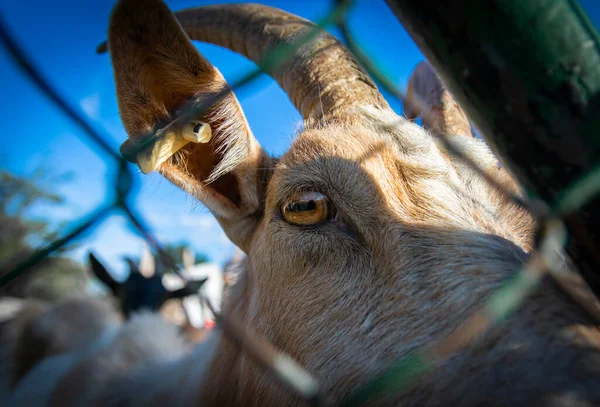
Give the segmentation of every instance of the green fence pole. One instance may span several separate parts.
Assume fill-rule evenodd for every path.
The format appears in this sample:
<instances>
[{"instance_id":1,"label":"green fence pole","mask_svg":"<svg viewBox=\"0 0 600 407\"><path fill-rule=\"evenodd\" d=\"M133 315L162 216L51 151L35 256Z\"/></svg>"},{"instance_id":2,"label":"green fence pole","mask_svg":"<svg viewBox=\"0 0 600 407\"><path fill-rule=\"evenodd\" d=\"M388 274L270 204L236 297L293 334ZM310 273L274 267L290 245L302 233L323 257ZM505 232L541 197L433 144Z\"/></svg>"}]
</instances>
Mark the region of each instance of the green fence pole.
<instances>
[{"instance_id":1,"label":"green fence pole","mask_svg":"<svg viewBox=\"0 0 600 407\"><path fill-rule=\"evenodd\" d=\"M553 209L569 207L561 198L572 184L600 167L600 43L598 35L577 1L559 0L386 0L389 6L428 59L489 144L516 176L529 193L536 195L552 205ZM600 227L600 200L597 193L583 205L564 216L570 235L568 251L595 293L600 296L600 244L598 240ZM589 188L598 188L598 183L588 183Z\"/></svg>"}]
</instances>

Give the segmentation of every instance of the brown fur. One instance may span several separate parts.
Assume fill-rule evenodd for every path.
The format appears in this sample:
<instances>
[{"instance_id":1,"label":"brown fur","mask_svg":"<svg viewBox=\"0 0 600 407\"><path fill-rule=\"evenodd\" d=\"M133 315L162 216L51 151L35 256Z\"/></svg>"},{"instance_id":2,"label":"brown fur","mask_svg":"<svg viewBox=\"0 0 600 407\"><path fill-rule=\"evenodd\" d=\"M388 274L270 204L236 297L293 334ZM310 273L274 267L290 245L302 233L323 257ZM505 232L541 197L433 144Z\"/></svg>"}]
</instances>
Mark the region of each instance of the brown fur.
<instances>
[{"instance_id":1,"label":"brown fur","mask_svg":"<svg viewBox=\"0 0 600 407\"><path fill-rule=\"evenodd\" d=\"M478 173L445 151L427 131L401 118L379 102L340 99L320 118L306 113L305 128L280 160L268 158L255 141L232 94L204 117L219 136L207 147L192 147L162 166L161 173L202 201L214 213L230 238L248 254L224 301L223 313L234 314L319 377L324 394L333 402L339 402L411 350L436 345L474 313L509 278L516 273L532 249L535 223L531 216L489 186ZM372 400L373 405L568 405L574 402L600 404L600 333L591 318L550 280L545 280L517 311L405 390ZM130 323L123 328L126 332L92 358L81 358L61 379L48 399L58 403L67 391L82 400L113 404L302 405L302 400L284 388L227 338L215 332L191 354L177 345L181 356L173 359L163 349L163 344L146 345L143 336L128 336L138 328ZM121 0L112 15L109 40L122 118L132 139L170 119L184 101L225 85L221 77L196 51L161 1ZM283 220L280 208L287 199L307 190L324 194L338 210L336 221L312 226L296 226ZM516 192L515 185L482 141L460 135L451 139L485 171ZM260 38L275 29L266 23L262 26L249 26L249 38ZM206 183L218 168L228 169L219 176L235 178L236 182ZM230 6L236 22L243 21L244 6ZM144 348L135 360L126 358L128 349ZM101 363L105 359L123 363L117 368ZM232 45L231 39L206 38ZM352 94L350 84L339 95ZM260 15L275 15L271 8ZM97 381L85 380L92 372Z\"/></svg>"}]
</instances>

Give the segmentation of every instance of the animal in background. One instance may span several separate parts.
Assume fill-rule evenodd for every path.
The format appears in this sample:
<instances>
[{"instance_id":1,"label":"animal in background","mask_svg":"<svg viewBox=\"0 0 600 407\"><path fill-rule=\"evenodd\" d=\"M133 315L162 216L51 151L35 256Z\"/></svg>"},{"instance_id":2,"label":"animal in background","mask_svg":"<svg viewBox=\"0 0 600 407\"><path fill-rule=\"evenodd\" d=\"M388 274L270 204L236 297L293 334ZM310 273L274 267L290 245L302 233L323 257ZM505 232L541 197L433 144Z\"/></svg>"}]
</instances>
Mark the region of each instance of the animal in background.
<instances>
[{"instance_id":1,"label":"animal in background","mask_svg":"<svg viewBox=\"0 0 600 407\"><path fill-rule=\"evenodd\" d=\"M138 265L130 258L125 259L130 269L127 278L122 282L115 280L103 264L90 252L88 256L91 271L110 291L117 300L120 308L126 318L130 316L132 312L143 310L159 311L168 300L180 300L197 294L206 279L187 281L180 288L173 290L168 290L163 281L164 275L162 267L156 267L155 261L149 251L145 250Z\"/></svg>"}]
</instances>

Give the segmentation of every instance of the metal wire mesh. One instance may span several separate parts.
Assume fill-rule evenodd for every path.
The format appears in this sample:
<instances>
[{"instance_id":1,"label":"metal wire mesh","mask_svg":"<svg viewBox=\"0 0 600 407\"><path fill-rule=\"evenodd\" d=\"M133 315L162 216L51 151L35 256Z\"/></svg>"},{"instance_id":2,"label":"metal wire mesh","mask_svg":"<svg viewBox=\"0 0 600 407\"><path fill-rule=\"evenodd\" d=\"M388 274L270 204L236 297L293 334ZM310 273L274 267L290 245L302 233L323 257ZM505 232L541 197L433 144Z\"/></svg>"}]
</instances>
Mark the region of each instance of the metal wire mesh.
<instances>
[{"instance_id":1,"label":"metal wire mesh","mask_svg":"<svg viewBox=\"0 0 600 407\"><path fill-rule=\"evenodd\" d=\"M555 260L558 252L565 246L566 233L562 217L578 208L600 191L600 168L596 168L563 192L559 200L548 205L524 200L505 189L487 175L486 180L520 206L530 211L539 220L541 233L535 254L522 266L521 270L485 303L482 308L436 347L419 349L394 364L385 372L349 398L344 405L360 405L377 393L397 391L409 385L416 378L456 351L467 345L470 341L518 307L546 273L558 276L565 271L555 265L563 263ZM73 108L40 73L14 39L0 18L0 37L14 62L34 85L69 118L79 127L81 137L88 137L100 152L106 153L118 171L113 183L115 198L110 204L98 208L83 219L73 221L70 231L36 252L32 256L0 276L0 289L5 288L32 269L38 263L62 247L103 222L109 214L118 211L123 213L158 255L160 260L167 268L177 272L176 262L164 250L146 225L143 217L132 208L131 201L132 166L105 142L105 137L89 125L89 119ZM308 372L254 332L248 332L234 316L219 315L215 312L219 324L225 333L258 362L301 396L315 404L328 404L319 391L318 381ZM318 27L334 26L339 29L346 44L379 85L400 101L404 102L404 92L396 87L360 47L347 23L351 1L336 1L330 12L318 23ZM270 50L259 68L249 73L232 86L191 107L184 113L192 117L228 94L252 82L262 74L285 61L297 48L317 35L320 28L315 28L298 41ZM444 134L436 134L448 151L463 159L470 166L477 169L477 164L461 153ZM154 134L139 149L143 149L154 141Z\"/></svg>"}]
</instances>

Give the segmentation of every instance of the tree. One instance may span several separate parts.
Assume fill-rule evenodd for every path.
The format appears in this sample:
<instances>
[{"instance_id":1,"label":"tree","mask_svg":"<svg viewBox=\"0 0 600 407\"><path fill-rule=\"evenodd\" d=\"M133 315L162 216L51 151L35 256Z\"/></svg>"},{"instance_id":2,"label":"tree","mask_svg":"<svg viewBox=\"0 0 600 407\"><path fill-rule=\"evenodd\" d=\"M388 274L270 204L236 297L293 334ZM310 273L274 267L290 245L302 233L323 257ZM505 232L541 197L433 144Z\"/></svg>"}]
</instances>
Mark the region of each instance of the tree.
<instances>
[{"instance_id":1,"label":"tree","mask_svg":"<svg viewBox=\"0 0 600 407\"><path fill-rule=\"evenodd\" d=\"M179 242L177 243L168 243L163 246L164 251L168 254L180 265L182 265L182 261L183 251L187 248L194 253L195 258L194 264L204 263L209 261L208 257L204 254L199 252L194 251L188 243L184 242Z\"/></svg>"},{"instance_id":2,"label":"tree","mask_svg":"<svg viewBox=\"0 0 600 407\"><path fill-rule=\"evenodd\" d=\"M61 225L52 227L48 219L33 219L27 216L27 211L37 204L59 205L63 203L63 197L49 191L48 185L54 186L61 180L50 176L46 170L40 169L29 179L15 175L5 170L0 171L0 275L6 273L35 252L35 247L48 243L57 237ZM7 286L0 294L22 297L31 297L48 300L55 300L67 294L84 292L87 280L84 269L79 264L64 256L65 251L73 248L73 245L68 245L42 261L26 274Z\"/></svg>"}]
</instances>

